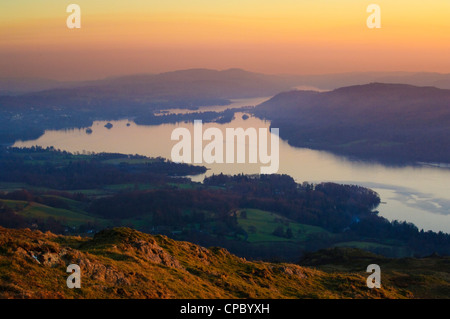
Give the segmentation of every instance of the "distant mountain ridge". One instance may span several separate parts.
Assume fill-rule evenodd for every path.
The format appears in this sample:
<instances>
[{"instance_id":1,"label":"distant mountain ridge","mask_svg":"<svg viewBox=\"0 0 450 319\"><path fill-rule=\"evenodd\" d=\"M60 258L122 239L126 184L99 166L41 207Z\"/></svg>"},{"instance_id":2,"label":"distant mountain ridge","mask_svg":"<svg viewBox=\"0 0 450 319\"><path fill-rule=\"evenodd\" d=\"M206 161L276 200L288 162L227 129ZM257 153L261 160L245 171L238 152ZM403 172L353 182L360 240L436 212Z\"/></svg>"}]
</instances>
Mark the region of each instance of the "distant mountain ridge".
<instances>
[{"instance_id":1,"label":"distant mountain ridge","mask_svg":"<svg viewBox=\"0 0 450 319\"><path fill-rule=\"evenodd\" d=\"M218 70L197 68L158 73L148 73L114 76L96 80L74 81L63 81L43 78L23 77L0 77L0 95L9 94L15 95L56 89L90 87L100 87L109 85L130 84L138 84L151 81L189 81L193 80L214 81L228 79L240 82L244 79L258 81L273 81L298 86L312 86L320 89L329 90L341 87L363 84L374 82L407 84L419 86L432 86L445 89L450 89L450 74L431 72L354 72L327 74L266 74L247 71L242 69L234 68L223 70ZM284 87L274 94L289 89L288 87Z\"/></svg>"},{"instance_id":2,"label":"distant mountain ridge","mask_svg":"<svg viewBox=\"0 0 450 319\"><path fill-rule=\"evenodd\" d=\"M92 113L103 113L107 119L127 116L127 109L133 118L136 112L158 110L176 107L181 108L193 108L210 105L229 105L231 99L251 98L269 96L294 88L296 83L293 79L277 76L259 74L237 69L221 71L202 69L191 69L158 74L149 74L135 75L74 84L65 84L71 87L63 87L17 95L0 96L0 110L23 110L31 108L38 110L52 109L68 111L81 110Z\"/></svg>"},{"instance_id":3,"label":"distant mountain ridge","mask_svg":"<svg viewBox=\"0 0 450 319\"><path fill-rule=\"evenodd\" d=\"M268 75L250 72L239 69L230 69L221 71L205 69L189 69L157 74L140 74L108 78L101 80L81 82L60 82L44 80L40 88L49 88L34 92L23 94L24 97L45 97L63 96L70 98L82 94L87 96L100 98L111 97L124 97L132 99L141 98L165 99L176 98L211 98L224 99L269 96L294 87L297 81L292 78L274 75ZM22 83L22 87L18 86L19 91L23 91L26 85L16 78L8 87L7 78L0 82L0 91L13 90L14 84ZM39 88L38 83L30 80L29 89L35 91Z\"/></svg>"}]
</instances>

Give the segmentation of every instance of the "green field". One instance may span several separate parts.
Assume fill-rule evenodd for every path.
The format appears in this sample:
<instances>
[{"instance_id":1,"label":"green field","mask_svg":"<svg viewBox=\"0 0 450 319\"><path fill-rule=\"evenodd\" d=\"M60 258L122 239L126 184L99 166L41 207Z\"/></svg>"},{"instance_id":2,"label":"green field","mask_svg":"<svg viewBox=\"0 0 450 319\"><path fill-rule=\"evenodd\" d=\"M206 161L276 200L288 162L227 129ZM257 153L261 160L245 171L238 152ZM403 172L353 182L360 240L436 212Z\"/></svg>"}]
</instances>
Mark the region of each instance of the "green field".
<instances>
[{"instance_id":1,"label":"green field","mask_svg":"<svg viewBox=\"0 0 450 319\"><path fill-rule=\"evenodd\" d=\"M39 203L13 200L0 200L0 203L3 203L15 210L17 214L27 218L32 218L45 220L51 217L59 221L64 221L69 226L78 226L82 224L95 221L106 225L106 221L101 219L95 218L84 212L78 207L71 206L71 210L59 208L50 207ZM75 202L79 206L78 202L72 201L69 199L64 199L68 201Z\"/></svg>"},{"instance_id":2,"label":"green field","mask_svg":"<svg viewBox=\"0 0 450 319\"><path fill-rule=\"evenodd\" d=\"M298 223L274 213L256 209L244 209L238 212L238 223L248 234L247 241L252 243L271 242L304 241L310 235L316 233L329 233L324 228ZM292 238L286 238L273 235L274 230L281 225L285 231L288 227L292 230L293 236ZM243 211L246 211L247 218L243 218Z\"/></svg>"}]
</instances>

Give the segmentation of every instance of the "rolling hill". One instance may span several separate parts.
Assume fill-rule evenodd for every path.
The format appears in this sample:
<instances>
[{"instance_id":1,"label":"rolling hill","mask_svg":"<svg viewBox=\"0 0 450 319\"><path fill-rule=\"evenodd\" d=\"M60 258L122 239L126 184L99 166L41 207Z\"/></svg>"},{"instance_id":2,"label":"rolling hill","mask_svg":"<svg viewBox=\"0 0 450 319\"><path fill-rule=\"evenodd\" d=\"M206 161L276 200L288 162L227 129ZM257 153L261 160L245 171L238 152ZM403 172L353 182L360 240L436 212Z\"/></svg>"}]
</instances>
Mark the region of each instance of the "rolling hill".
<instances>
[{"instance_id":1,"label":"rolling hill","mask_svg":"<svg viewBox=\"0 0 450 319\"><path fill-rule=\"evenodd\" d=\"M381 83L387 83L406 84L418 86L431 86L443 89L450 89L450 74L430 72L348 72L346 73L325 74L309 75L297 75L295 77L301 85L316 87L323 90L331 90L342 87L358 85L376 82Z\"/></svg>"},{"instance_id":2,"label":"rolling hill","mask_svg":"<svg viewBox=\"0 0 450 319\"><path fill-rule=\"evenodd\" d=\"M422 87L400 84L371 83L367 84L340 88L329 92L295 91L278 94L270 100L258 106L254 111L257 116L271 120L271 127L280 127L280 136L295 146L327 150L341 154L393 162L450 162L450 91L431 87Z\"/></svg>"}]
</instances>

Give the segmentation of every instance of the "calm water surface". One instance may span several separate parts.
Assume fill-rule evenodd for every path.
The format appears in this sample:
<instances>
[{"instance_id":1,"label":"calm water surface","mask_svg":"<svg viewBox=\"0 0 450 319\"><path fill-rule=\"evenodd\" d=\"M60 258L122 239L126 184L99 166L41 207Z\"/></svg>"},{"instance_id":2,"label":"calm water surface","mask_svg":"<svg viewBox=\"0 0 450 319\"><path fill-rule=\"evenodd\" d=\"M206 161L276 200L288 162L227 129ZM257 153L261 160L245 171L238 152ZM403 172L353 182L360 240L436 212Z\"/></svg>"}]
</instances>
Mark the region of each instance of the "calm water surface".
<instances>
[{"instance_id":1,"label":"calm water surface","mask_svg":"<svg viewBox=\"0 0 450 319\"><path fill-rule=\"evenodd\" d=\"M379 193L383 202L378 209L381 215L391 220L407 221L416 224L419 229L450 232L450 169L434 167L390 167L380 164L354 161L326 152L289 146L287 142L280 140L280 167L278 173L291 175L297 182L317 182L328 181L355 184L371 188ZM107 122L101 121L93 122L91 134L87 134L85 129L76 129L53 131L49 130L37 140L27 141L17 141L14 146L21 147L28 147L36 145L44 147L53 146L58 149L74 152L115 152L127 154L138 154L154 157L161 156L170 159L171 149L177 142L171 140L171 132L178 127L187 127L193 135L193 123L166 124L150 126L136 125L133 121L123 120L121 121L112 121L113 126L110 130L104 127ZM258 174L261 164L203 164L209 168L206 174L192 177L193 181L202 181L205 176L221 173L228 174ZM224 131L228 127L240 127L269 128L270 123L253 117L244 120L241 113L236 113L235 119L230 123L225 124L209 123L203 125L205 129L209 127L218 127ZM261 103L264 99L251 99L247 100L235 100L233 107L244 106ZM223 106L213 106L209 109L223 110Z\"/></svg>"}]
</instances>

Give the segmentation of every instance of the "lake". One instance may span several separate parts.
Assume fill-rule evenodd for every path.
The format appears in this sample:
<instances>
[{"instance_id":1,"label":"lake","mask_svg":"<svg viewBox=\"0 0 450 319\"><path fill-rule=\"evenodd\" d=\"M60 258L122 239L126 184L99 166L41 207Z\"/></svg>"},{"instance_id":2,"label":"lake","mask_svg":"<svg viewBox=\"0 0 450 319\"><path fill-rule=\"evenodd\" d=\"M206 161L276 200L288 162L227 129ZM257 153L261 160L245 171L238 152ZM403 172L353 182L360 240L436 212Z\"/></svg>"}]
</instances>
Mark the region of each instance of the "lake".
<instances>
[{"instance_id":1,"label":"lake","mask_svg":"<svg viewBox=\"0 0 450 319\"><path fill-rule=\"evenodd\" d=\"M446 232L450 234L450 169L430 166L416 166L392 167L381 164L352 160L326 152L290 146L286 141L280 140L279 151L280 161L279 174L288 174L300 183L304 181L316 183L326 181L359 185L371 188L380 194L382 203L378 208L380 215L388 219L412 222L421 229ZM97 121L89 128L93 131L88 135L86 129L48 130L39 139L28 141L17 141L13 146L20 147L30 147L35 145L44 147L53 146L58 149L74 152L114 152L128 154L138 154L153 157L161 156L170 159L172 147L178 142L171 140L171 132L178 127L186 127L193 133L193 123L185 123L154 125L150 126L136 125L133 121L122 120L120 121L110 121L112 128L106 128L107 121ZM227 174L258 174L261 164L202 164L209 169L206 174L192 177L192 180L201 182L205 176L222 173ZM234 121L226 124L204 123L204 130L211 126L219 128L225 132L226 127L259 128L269 128L270 123L254 117L243 118L244 113L236 113ZM231 107L239 107L257 104L264 101L264 97L258 99L236 100L229 106L213 106L202 110L221 110ZM185 110L168 110L172 112L189 112Z\"/></svg>"}]
</instances>

